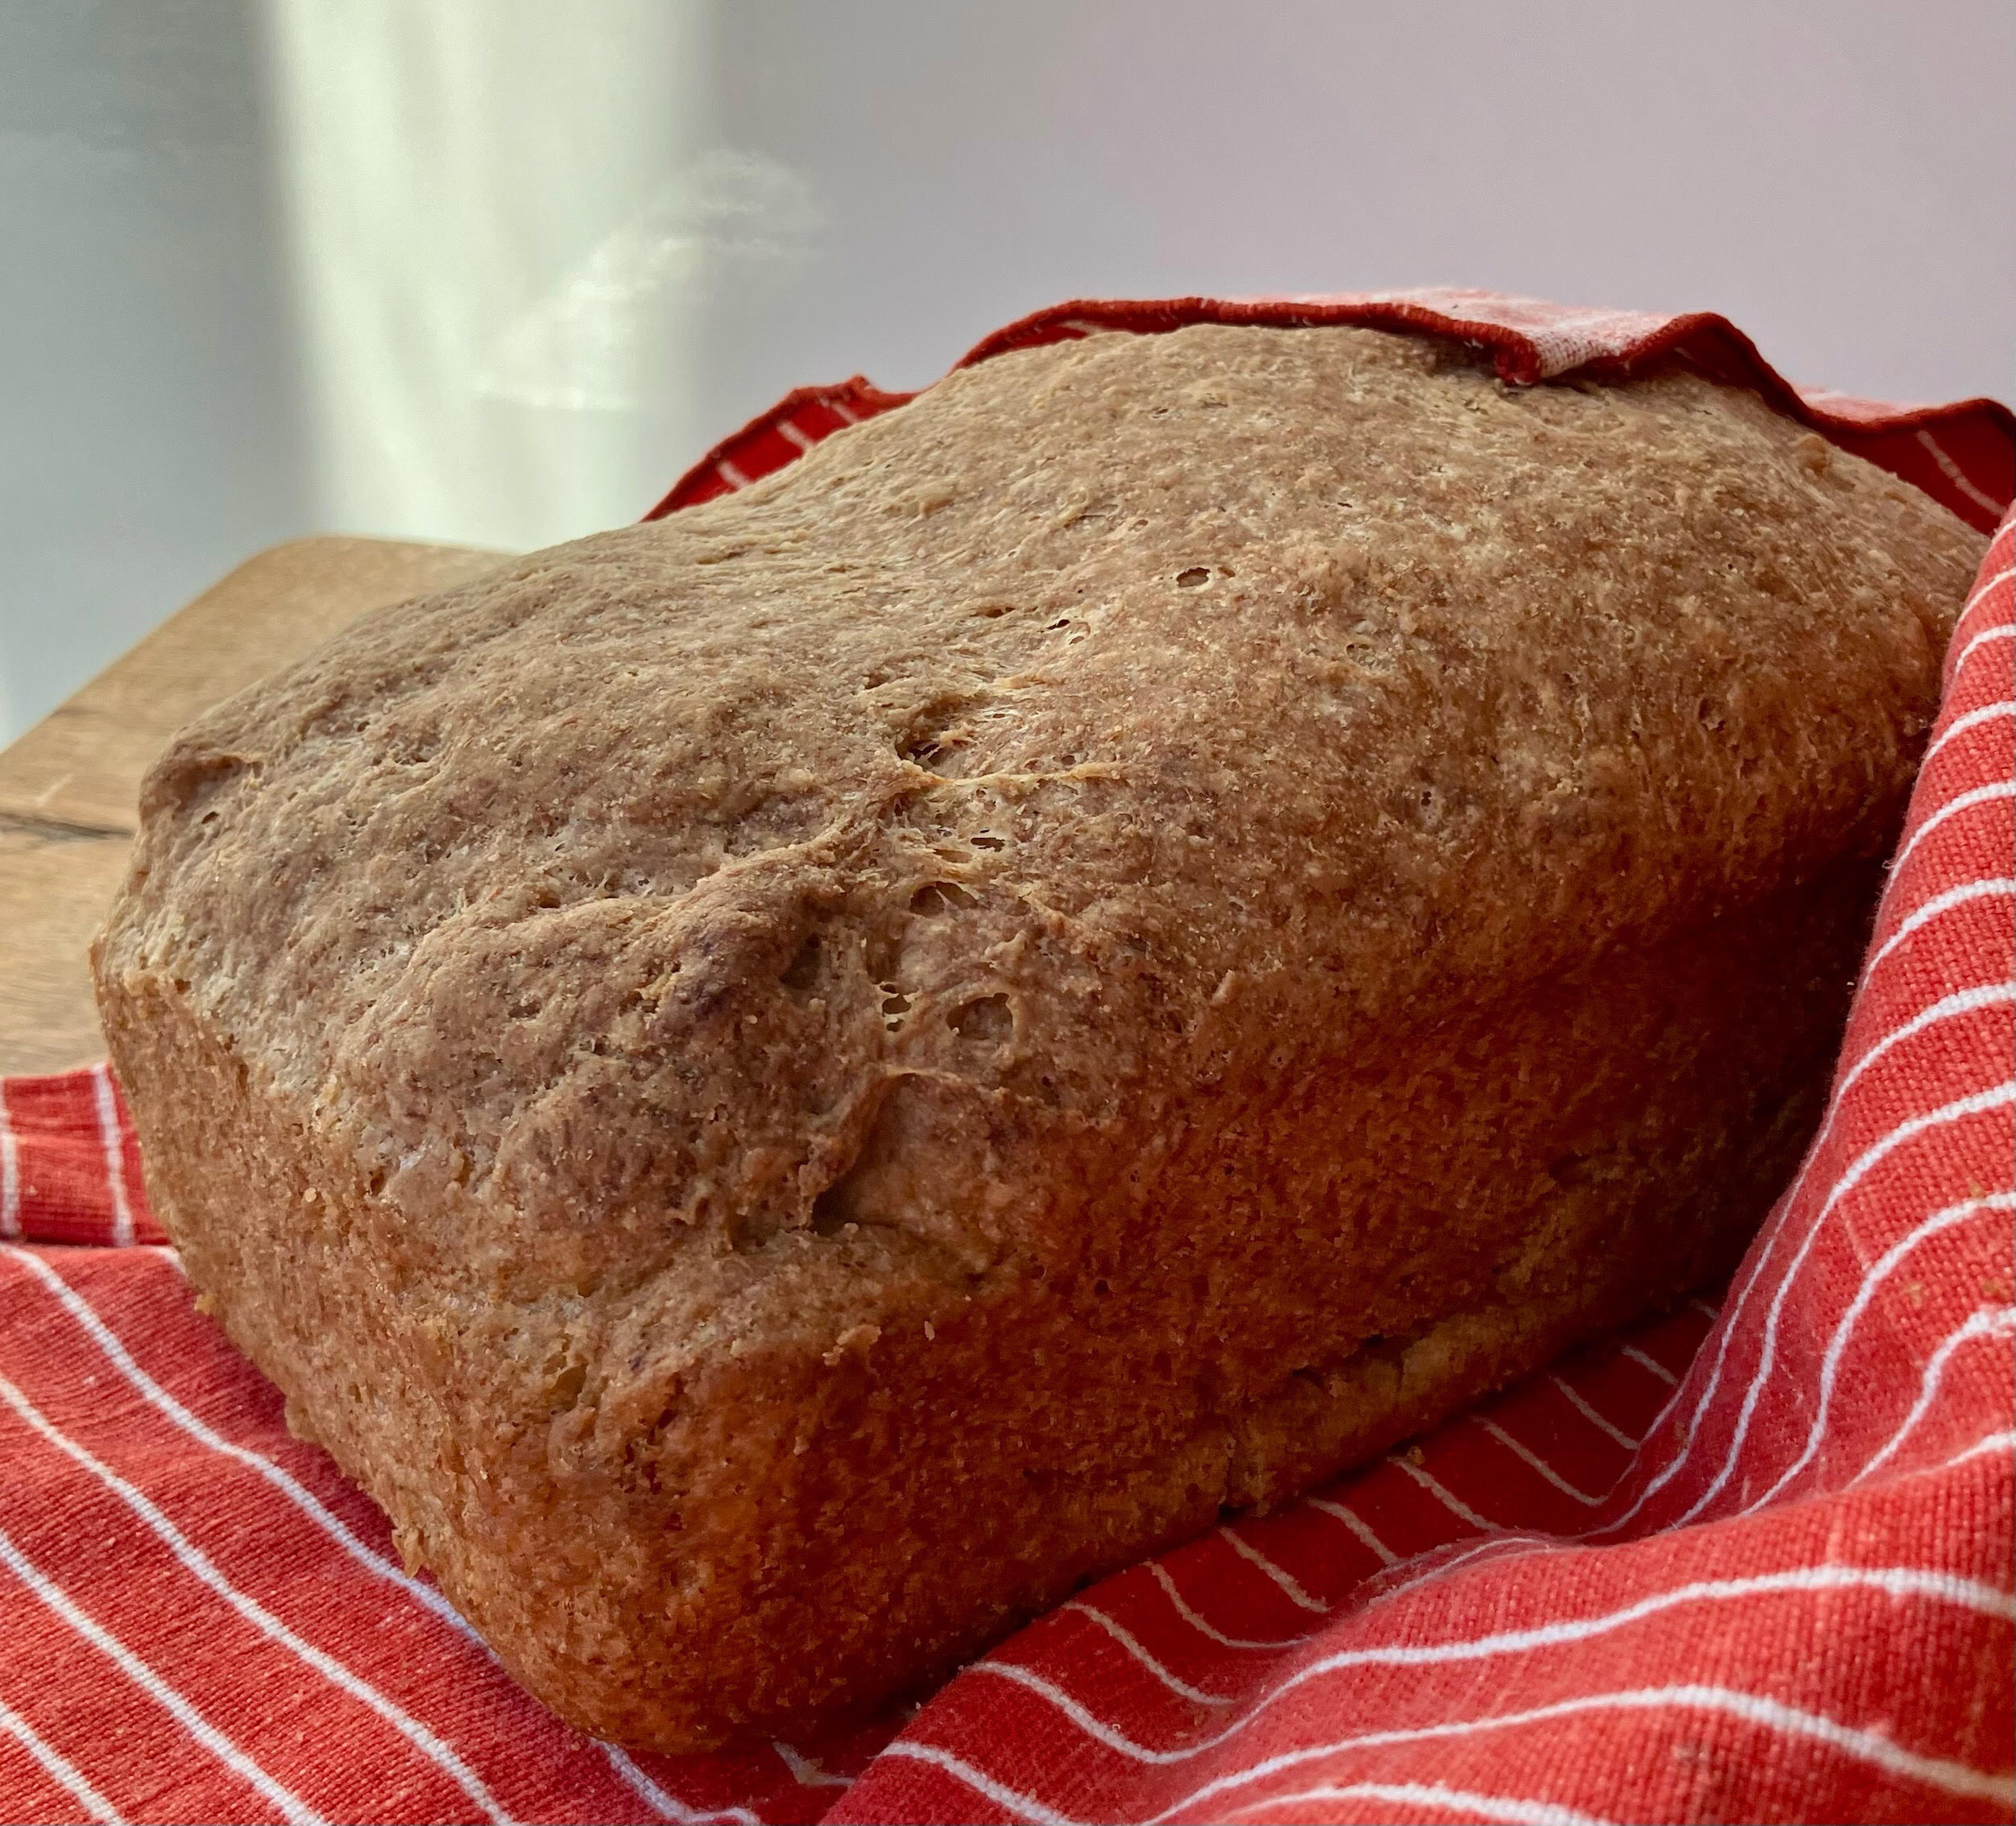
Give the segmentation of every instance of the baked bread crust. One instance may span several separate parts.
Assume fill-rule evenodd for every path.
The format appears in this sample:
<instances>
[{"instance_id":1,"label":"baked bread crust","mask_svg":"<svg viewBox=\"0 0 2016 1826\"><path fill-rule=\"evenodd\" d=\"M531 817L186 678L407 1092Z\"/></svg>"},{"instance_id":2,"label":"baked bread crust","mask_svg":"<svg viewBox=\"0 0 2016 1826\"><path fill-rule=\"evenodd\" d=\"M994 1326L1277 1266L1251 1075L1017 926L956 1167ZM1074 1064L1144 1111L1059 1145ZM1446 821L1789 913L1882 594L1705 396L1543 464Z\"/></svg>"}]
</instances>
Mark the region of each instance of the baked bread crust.
<instances>
[{"instance_id":1,"label":"baked bread crust","mask_svg":"<svg viewBox=\"0 0 2016 1826\"><path fill-rule=\"evenodd\" d=\"M1730 1261L1789 1174L1816 1115L1880 876L1937 698L1939 657L1985 541L1926 499L1731 390L1679 371L1617 385L1506 389L1459 349L1360 330L1194 328L1002 354L724 501L535 555L432 600L382 612L191 726L149 776L134 868L95 959L107 1033L142 1133L150 1194L205 1302L528 1687L597 1735L676 1749L809 1725L935 1675L1095 1572L1309 1484Z\"/></svg>"}]
</instances>

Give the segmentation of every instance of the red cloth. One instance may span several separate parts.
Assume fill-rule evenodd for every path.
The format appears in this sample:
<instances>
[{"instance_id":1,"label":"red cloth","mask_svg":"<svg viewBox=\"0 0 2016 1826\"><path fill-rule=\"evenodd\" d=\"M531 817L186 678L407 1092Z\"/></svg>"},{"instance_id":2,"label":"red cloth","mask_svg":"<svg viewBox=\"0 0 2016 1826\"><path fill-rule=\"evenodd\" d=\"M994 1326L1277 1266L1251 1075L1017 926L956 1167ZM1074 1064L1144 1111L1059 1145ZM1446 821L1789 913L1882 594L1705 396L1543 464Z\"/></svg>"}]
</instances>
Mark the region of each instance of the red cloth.
<instances>
[{"instance_id":1,"label":"red cloth","mask_svg":"<svg viewBox=\"0 0 2016 1826\"><path fill-rule=\"evenodd\" d=\"M0 1813L14 1819L1019 1820L2008 1820L2016 1803L2012 1208L2016 1208L2016 793L2010 524L2005 520L1947 659L1947 695L1870 947L1824 1128L1717 1312L1705 1304L1583 1351L1391 1457L1264 1520L1242 1520L1084 1592L948 1683L923 1709L825 1742L690 1759L623 1755L563 1728L511 1685L434 1589L399 1569L384 1520L319 1451L286 1435L278 1397L199 1315L144 1206L130 1128L104 1068L0 1086ZM1655 322L1461 296L1516 376L1625 370L1658 340L1797 404L1720 319ZM1997 407L1891 416L1828 397L1812 422L1977 511L2010 493L2009 416ZM854 384L794 399L711 457L673 503L762 468L767 437L792 449L874 404ZM1012 328L981 353L1106 320L1124 308L1075 305ZM1318 315L1339 306L1154 306L1133 328L1194 316ZM1421 301L1340 308L1387 321Z\"/></svg>"}]
</instances>

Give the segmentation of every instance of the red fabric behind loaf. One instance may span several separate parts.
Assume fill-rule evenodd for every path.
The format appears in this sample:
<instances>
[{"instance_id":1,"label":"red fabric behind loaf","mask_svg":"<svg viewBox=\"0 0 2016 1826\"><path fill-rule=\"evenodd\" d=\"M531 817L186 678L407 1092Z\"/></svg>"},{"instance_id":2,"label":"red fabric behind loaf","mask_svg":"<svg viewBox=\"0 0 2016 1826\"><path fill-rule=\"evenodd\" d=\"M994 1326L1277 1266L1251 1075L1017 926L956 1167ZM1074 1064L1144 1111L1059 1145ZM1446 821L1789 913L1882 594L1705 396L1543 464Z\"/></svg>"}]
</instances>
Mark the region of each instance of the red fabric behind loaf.
<instances>
[{"instance_id":1,"label":"red fabric behind loaf","mask_svg":"<svg viewBox=\"0 0 2016 1826\"><path fill-rule=\"evenodd\" d=\"M829 1742L685 1759L627 1756L561 1727L512 1686L437 1591L398 1566L383 1519L318 1451L286 1435L276 1395L199 1315L145 1205L130 1126L106 1069L0 1084L0 1815L19 1820L2009 1820L2014 1806L2016 1310L2010 1240L2016 1192L2016 772L2010 523L2005 518L1947 659L1947 694L1862 975L1824 1128L1726 1297L1581 1352L1390 1458L1265 1519L1242 1521L1087 1591L959 1675L922 1708ZM1997 405L1903 410L1791 390L1722 318L1655 319L1444 292L1341 300L1066 305L998 332L967 359L1099 326L1151 331L1194 321L1368 322L1480 341L1517 381L1679 358L1745 384L1985 525L2010 499L2012 421ZM797 393L708 456L658 511L670 511L779 466L845 422L901 402L859 383Z\"/></svg>"}]
</instances>

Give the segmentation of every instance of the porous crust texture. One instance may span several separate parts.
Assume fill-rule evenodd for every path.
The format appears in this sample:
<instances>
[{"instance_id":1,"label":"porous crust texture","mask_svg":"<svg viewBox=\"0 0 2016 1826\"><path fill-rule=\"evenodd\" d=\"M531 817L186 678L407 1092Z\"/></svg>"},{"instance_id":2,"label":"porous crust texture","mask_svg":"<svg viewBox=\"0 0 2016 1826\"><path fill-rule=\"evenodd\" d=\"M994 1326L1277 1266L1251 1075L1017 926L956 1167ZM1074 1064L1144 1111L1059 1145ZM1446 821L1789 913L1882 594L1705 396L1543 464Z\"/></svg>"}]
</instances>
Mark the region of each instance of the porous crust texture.
<instances>
[{"instance_id":1,"label":"porous crust texture","mask_svg":"<svg viewBox=\"0 0 2016 1826\"><path fill-rule=\"evenodd\" d=\"M1087 1578L1360 1460L1563 1346L1726 1267L1787 1178L1815 1119L1881 872L1937 698L1939 656L1985 541L1925 498L1734 391L1689 374L1510 390L1463 348L1350 329L1196 329L1100 337L991 358L729 499L521 559L441 596L382 611L185 731L149 776L135 866L95 958L105 1024L143 1136L149 1191L205 1301L528 1688L595 1734L673 1750L810 1727L935 1677Z\"/></svg>"}]
</instances>

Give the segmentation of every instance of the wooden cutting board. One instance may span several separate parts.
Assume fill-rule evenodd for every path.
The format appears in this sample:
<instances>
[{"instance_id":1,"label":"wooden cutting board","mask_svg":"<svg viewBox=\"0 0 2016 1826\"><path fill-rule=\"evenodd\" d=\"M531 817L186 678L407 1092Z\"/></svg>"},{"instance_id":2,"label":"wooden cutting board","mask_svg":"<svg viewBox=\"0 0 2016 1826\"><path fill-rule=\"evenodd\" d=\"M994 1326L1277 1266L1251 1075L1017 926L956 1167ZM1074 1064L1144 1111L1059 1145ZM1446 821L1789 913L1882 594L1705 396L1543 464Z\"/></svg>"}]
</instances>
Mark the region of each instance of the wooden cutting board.
<instances>
[{"instance_id":1,"label":"wooden cutting board","mask_svg":"<svg viewBox=\"0 0 2016 1826\"><path fill-rule=\"evenodd\" d=\"M0 754L0 1076L57 1070L97 1060L104 1050L90 988L86 953L122 875L136 824L139 780L176 728L213 703L299 656L366 611L447 588L500 561L494 551L321 536L278 545L251 558L184 608Z\"/></svg>"}]
</instances>

